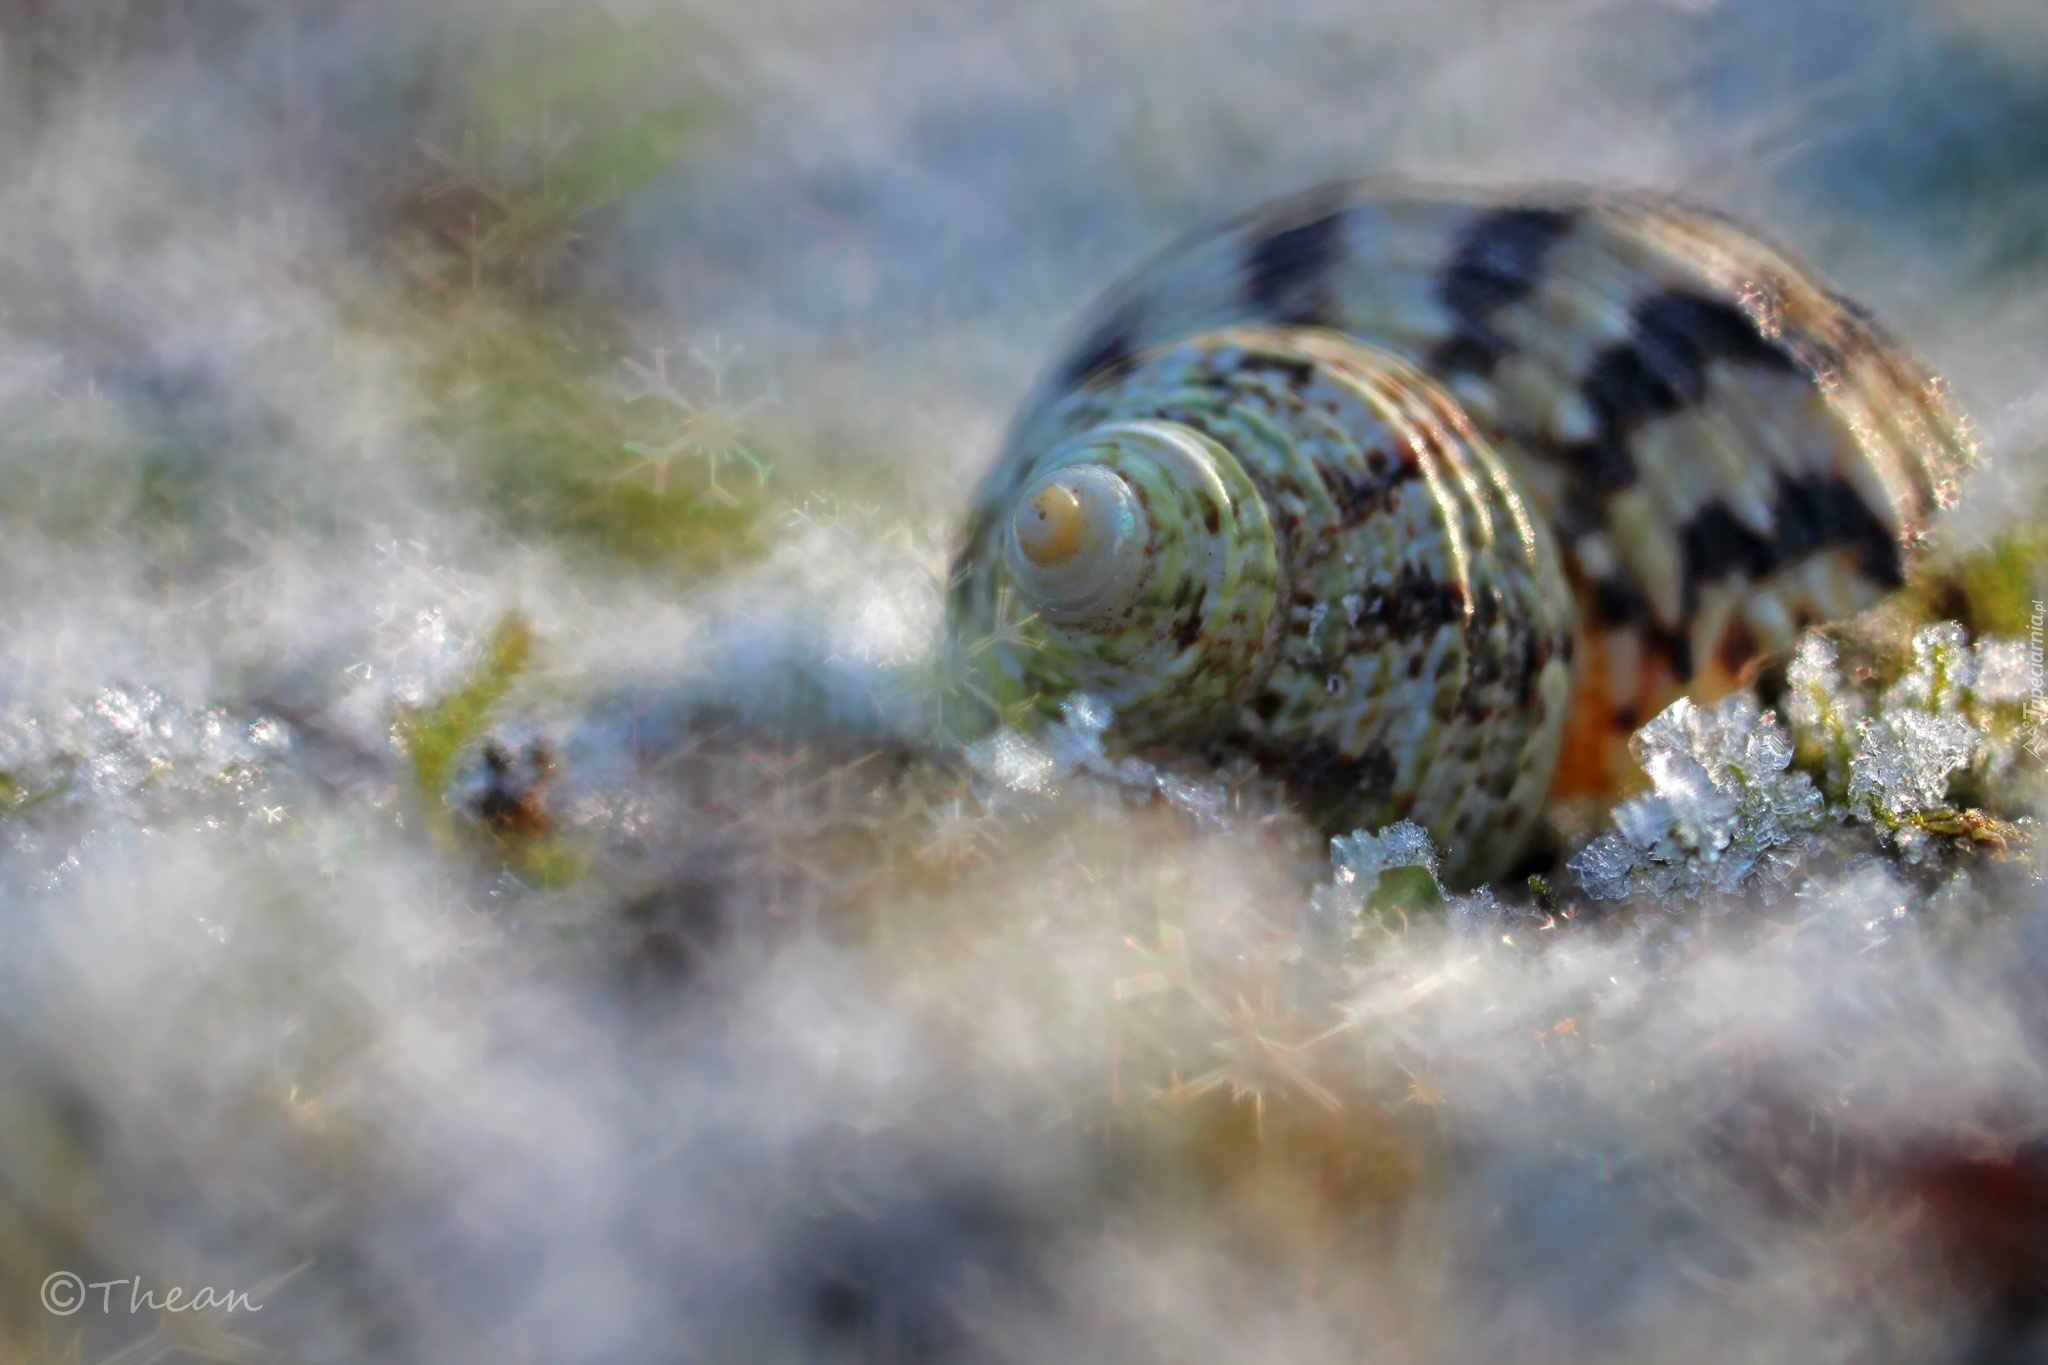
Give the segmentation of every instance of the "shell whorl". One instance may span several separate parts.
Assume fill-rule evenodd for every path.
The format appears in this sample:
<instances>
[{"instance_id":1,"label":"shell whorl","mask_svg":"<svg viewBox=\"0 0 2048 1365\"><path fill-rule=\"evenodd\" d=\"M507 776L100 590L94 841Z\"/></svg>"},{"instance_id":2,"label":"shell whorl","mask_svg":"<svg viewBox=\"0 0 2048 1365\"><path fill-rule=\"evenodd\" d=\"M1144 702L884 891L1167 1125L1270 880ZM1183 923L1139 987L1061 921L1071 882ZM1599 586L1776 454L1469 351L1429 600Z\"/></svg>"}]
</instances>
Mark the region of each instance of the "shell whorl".
<instances>
[{"instance_id":1,"label":"shell whorl","mask_svg":"<svg viewBox=\"0 0 2048 1365\"><path fill-rule=\"evenodd\" d=\"M1560 190L1501 197L1372 182L1322 188L1186 238L1104 296L1017 421L1006 454L982 483L957 567L952 627L1000 712L1046 710L1076 687L1110 699L1121 744L1174 747L1220 763L1246 758L1275 776L1329 829L1416 818L1449 849L1451 876L1474 881L1503 867L1534 822L1546 790L1607 795L1627 771L1626 736L1673 696L1725 692L1755 657L1786 647L1803 625L1855 612L1902 581L1973 451L1968 427L1940 385L1864 314L1732 221L1651 196ZM1201 526L1202 496L1174 488L1170 462L1131 458L1165 477L1146 494L1149 532L1138 559L1164 551L1190 564L1271 554L1270 601L1242 575L1226 598L1184 566L1170 591L1087 628L1062 619L1012 570L1018 497L1123 430L1150 425L1247 481L1223 533Z\"/></svg>"},{"instance_id":2,"label":"shell whorl","mask_svg":"<svg viewBox=\"0 0 2048 1365\"><path fill-rule=\"evenodd\" d=\"M1124 743L1184 742L1239 698L1258 664L1275 604L1276 545L1261 492L1230 452L1195 428L1175 422L1137 418L1088 422L1027 469L1016 505L1027 508L1041 486L1108 484L1123 501L1112 544L1079 584L1046 584L1009 534L998 563L991 563L974 585L993 612L997 597L1012 592L1025 613L1016 647L987 651L989 686L1007 701L1053 700L1076 689L1098 696L1114 707ZM1067 570L1094 547L1085 547L1053 571Z\"/></svg>"}]
</instances>

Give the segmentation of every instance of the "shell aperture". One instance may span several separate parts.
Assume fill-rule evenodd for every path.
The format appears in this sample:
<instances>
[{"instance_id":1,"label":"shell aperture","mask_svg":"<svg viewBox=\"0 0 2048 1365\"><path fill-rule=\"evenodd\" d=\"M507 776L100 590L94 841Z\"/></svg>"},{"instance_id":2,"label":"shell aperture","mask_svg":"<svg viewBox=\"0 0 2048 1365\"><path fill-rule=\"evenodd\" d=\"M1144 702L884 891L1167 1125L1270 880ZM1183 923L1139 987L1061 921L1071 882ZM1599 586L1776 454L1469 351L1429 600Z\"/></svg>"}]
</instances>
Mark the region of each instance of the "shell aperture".
<instances>
[{"instance_id":1,"label":"shell aperture","mask_svg":"<svg viewBox=\"0 0 2048 1365\"><path fill-rule=\"evenodd\" d=\"M1861 610L1904 581L1975 451L1971 430L1944 387L1860 310L1729 218L1649 194L1556 187L1498 194L1385 181L1325 186L1187 237L1103 295L1023 412L976 497L950 603L953 653L979 675L966 690L989 703L981 723L1053 715L1066 692L1085 689L1114 707L1113 745L1258 766L1330 833L1411 817L1431 830L1453 880L1479 881L1511 862L1550 792L1609 797L1633 774L1627 736L1678 694L1709 701L1807 625ZM1087 621L1031 583L1014 516L1057 466L1113 468L1146 520L1115 589L1091 600ZM1212 529L1198 486L1211 472L1235 487Z\"/></svg>"}]
</instances>

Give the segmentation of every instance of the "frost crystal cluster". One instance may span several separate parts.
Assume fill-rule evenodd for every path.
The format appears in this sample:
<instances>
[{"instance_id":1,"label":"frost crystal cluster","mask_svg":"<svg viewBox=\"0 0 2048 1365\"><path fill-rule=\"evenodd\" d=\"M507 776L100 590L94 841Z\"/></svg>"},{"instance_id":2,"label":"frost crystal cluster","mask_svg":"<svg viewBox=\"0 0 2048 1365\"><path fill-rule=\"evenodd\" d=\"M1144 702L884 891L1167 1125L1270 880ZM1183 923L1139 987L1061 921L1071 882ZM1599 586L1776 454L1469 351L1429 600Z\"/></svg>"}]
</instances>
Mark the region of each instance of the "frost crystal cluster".
<instances>
[{"instance_id":1,"label":"frost crystal cluster","mask_svg":"<svg viewBox=\"0 0 2048 1365\"><path fill-rule=\"evenodd\" d=\"M1403 820L1389 825L1376 833L1361 829L1330 839L1331 881L1316 890L1311 903L1314 914L1329 920L1354 920L1370 903L1384 873L1403 868L1423 868L1441 895L1441 885L1436 881L1441 858L1427 831L1413 821Z\"/></svg>"},{"instance_id":2,"label":"frost crystal cluster","mask_svg":"<svg viewBox=\"0 0 2048 1365\"><path fill-rule=\"evenodd\" d=\"M2010 777L2020 751L2030 676L2026 645L2016 640L1983 640L1972 644L1961 624L1946 622L1922 628L1913 638L1910 667L1876 699L1876 707L1843 682L1835 645L1816 634L1804 639L1788 673L1793 717L1802 750L1824 774L1830 802L1839 804L1844 817L1876 827L1912 861L1924 860L1940 836L2007 842L2013 831L1979 811L1957 806L1958 784L1980 793Z\"/></svg>"},{"instance_id":3,"label":"frost crystal cluster","mask_svg":"<svg viewBox=\"0 0 2048 1365\"><path fill-rule=\"evenodd\" d=\"M1425 868L1434 876L1439 865L1439 856L1427 832L1413 821L1403 820L1387 826L1377 834L1361 830L1331 840L1331 855L1337 883L1357 888L1361 895L1369 895L1383 872L1404 867Z\"/></svg>"},{"instance_id":4,"label":"frost crystal cluster","mask_svg":"<svg viewBox=\"0 0 2048 1365\"><path fill-rule=\"evenodd\" d=\"M1706 891L1732 891L1754 872L1781 875L1796 847L1822 822L1824 801L1807 774L1789 770L1794 746L1773 713L1760 712L1753 699L1739 694L1708 710L1682 698L1640 730L1631 740L1631 750L1653 782L1652 793L1623 802L1615 811L1615 829L1602 835L1572 860L1572 869L1592 896L1606 900L1637 892L1694 897Z\"/></svg>"},{"instance_id":5,"label":"frost crystal cluster","mask_svg":"<svg viewBox=\"0 0 2048 1365\"><path fill-rule=\"evenodd\" d=\"M2013 829L1981 812L1952 804L1955 781L1965 774L1981 785L2007 776L2021 748L2021 723L2030 680L2024 644L2009 640L1970 641L1962 625L1946 621L1917 631L1906 671L1874 698L1844 682L1837 644L1816 632L1803 638L1787 673L1790 733L1746 695L1731 697L1709 711L1681 699L1637 733L1630 747L1652 781L1653 793L1623 802L1614 812L1614 825L1570 861L1586 893L1600 900L1643 894L1695 897L1705 891L1734 891L1755 873L1782 880L1820 827L1847 821L1873 826L1911 861L1924 860L1940 836L2004 843Z\"/></svg>"},{"instance_id":6,"label":"frost crystal cluster","mask_svg":"<svg viewBox=\"0 0 2048 1365\"><path fill-rule=\"evenodd\" d=\"M1070 779L1095 779L1121 791L1126 798L1139 803L1156 798L1200 821L1221 819L1229 800L1220 786L1168 772L1135 757L1110 758L1102 741L1113 721L1113 711L1104 701L1087 694L1077 694L1061 701L1061 719L1032 737L1005 727L967 747L968 766L997 789L1033 796L1052 796Z\"/></svg>"},{"instance_id":7,"label":"frost crystal cluster","mask_svg":"<svg viewBox=\"0 0 2048 1365\"><path fill-rule=\"evenodd\" d=\"M1441 855L1427 831L1413 821L1401 820L1374 832L1359 830L1330 840L1331 880L1316 888L1310 896L1310 921L1326 944L1357 962L1369 958L1373 945L1363 942L1363 931L1377 922L1396 938L1409 926L1404 913L1397 909L1390 915L1374 915L1387 874L1415 868L1426 876L1425 900L1431 895L1442 904L1445 924L1460 938L1509 932L1531 922L1555 923L1549 912L1531 905L1502 900L1491 887L1482 886L1461 894L1448 893L1440 879ZM1391 898L1397 907L1405 895L1397 889Z\"/></svg>"},{"instance_id":8,"label":"frost crystal cluster","mask_svg":"<svg viewBox=\"0 0 2048 1365\"><path fill-rule=\"evenodd\" d=\"M268 762L289 745L285 728L274 719L238 720L224 709L187 707L148 687L107 686L88 699L43 711L14 706L0 713L0 814L71 805L101 818L143 821L168 811L215 813L208 798L224 798L224 807L260 814L264 807L251 796L268 781Z\"/></svg>"}]
</instances>

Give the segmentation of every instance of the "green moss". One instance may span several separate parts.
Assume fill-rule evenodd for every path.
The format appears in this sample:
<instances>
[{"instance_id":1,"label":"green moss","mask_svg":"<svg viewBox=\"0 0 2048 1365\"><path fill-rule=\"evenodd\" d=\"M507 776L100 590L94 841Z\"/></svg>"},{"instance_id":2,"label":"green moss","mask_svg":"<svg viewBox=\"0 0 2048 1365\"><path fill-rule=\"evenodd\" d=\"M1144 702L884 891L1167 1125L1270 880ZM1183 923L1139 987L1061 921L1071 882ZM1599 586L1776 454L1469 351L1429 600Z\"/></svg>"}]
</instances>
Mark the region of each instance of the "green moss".
<instances>
[{"instance_id":1,"label":"green moss","mask_svg":"<svg viewBox=\"0 0 2048 1365\"><path fill-rule=\"evenodd\" d=\"M591 860L587 851L571 840L551 831L528 834L501 834L497 836L498 849L506 869L528 886L541 890L556 890L575 884L589 869Z\"/></svg>"},{"instance_id":2,"label":"green moss","mask_svg":"<svg viewBox=\"0 0 2048 1365\"><path fill-rule=\"evenodd\" d=\"M434 418L473 497L517 537L557 542L577 557L688 576L749 557L762 547L761 519L772 503L766 482L750 474L721 481L724 498L705 497L705 469L685 452L661 469L631 448L672 441L672 415L628 407L616 390L613 346L567 324L482 302L422 329L431 354L422 372L435 403Z\"/></svg>"},{"instance_id":3,"label":"green moss","mask_svg":"<svg viewBox=\"0 0 2048 1365\"><path fill-rule=\"evenodd\" d=\"M471 89L470 107L476 125L525 139L544 161L542 184L550 194L571 205L628 193L667 171L692 140L722 113L722 105L702 92L678 93L670 87L676 71L687 69L693 35L675 15L626 17L582 6L559 14L536 16L536 22L513 37L479 73Z\"/></svg>"},{"instance_id":4,"label":"green moss","mask_svg":"<svg viewBox=\"0 0 2048 1365\"><path fill-rule=\"evenodd\" d=\"M1962 558L1950 571L1963 596L1963 618L1974 636L2026 636L2034 604L2041 595L2042 569L2048 562L2048 533L2033 525L1999 537L1978 553Z\"/></svg>"},{"instance_id":5,"label":"green moss","mask_svg":"<svg viewBox=\"0 0 2048 1365\"><path fill-rule=\"evenodd\" d=\"M693 575L754 553L769 500L764 478L728 466L753 460L752 405L726 401L722 360L639 403L630 398L624 324L601 300L562 296L557 287L588 215L664 175L718 111L712 101L671 89L683 39L674 22L631 22L580 13L574 19L523 27L471 84L471 132L450 150L422 144L445 178L422 187L395 244L415 284L401 327L415 348L442 451L453 452L466 493L517 537L550 541L601 564Z\"/></svg>"},{"instance_id":6,"label":"green moss","mask_svg":"<svg viewBox=\"0 0 2048 1365\"><path fill-rule=\"evenodd\" d=\"M397 721L397 732L408 761L420 806L432 834L443 841L461 836L475 850L529 886L545 890L566 887L581 878L591 862L586 850L551 826L537 790L531 808L499 813L475 812L477 820L451 821L447 793L464 764L485 746L491 722L504 701L531 669L538 642L530 624L516 611L501 618L475 666L459 684L432 703L408 712Z\"/></svg>"},{"instance_id":7,"label":"green moss","mask_svg":"<svg viewBox=\"0 0 2048 1365\"><path fill-rule=\"evenodd\" d=\"M425 186L414 205L416 219L440 237L462 267L456 274L472 287L487 284L542 294L553 284L587 216L668 174L691 145L723 112L719 102L698 89L677 89L677 73L688 69L690 32L675 14L631 19L586 8L527 14L501 31L495 52L475 69L463 94L465 133L448 144L422 139L421 148L446 177Z\"/></svg>"},{"instance_id":8,"label":"green moss","mask_svg":"<svg viewBox=\"0 0 2048 1365\"><path fill-rule=\"evenodd\" d=\"M33 775L0 770L0 815L13 815L32 809L69 788L72 782L76 766L75 760L68 756L62 756L47 770Z\"/></svg>"},{"instance_id":9,"label":"green moss","mask_svg":"<svg viewBox=\"0 0 2048 1365\"><path fill-rule=\"evenodd\" d=\"M460 684L434 702L404 714L395 727L413 774L415 787L430 819L437 819L444 810L446 790L455 774L458 761L482 740L493 711L530 666L535 646L535 635L525 617L510 612L500 620L474 669Z\"/></svg>"},{"instance_id":10,"label":"green moss","mask_svg":"<svg viewBox=\"0 0 2048 1365\"><path fill-rule=\"evenodd\" d=\"M1444 897L1435 875L1429 868L1411 866L1389 868L1381 872L1368 904L1374 912L1401 914L1426 911L1441 911L1444 905Z\"/></svg>"},{"instance_id":11,"label":"green moss","mask_svg":"<svg viewBox=\"0 0 2048 1365\"><path fill-rule=\"evenodd\" d=\"M0 458L0 520L31 526L44 537L86 541L111 534L147 541L182 528L211 505L207 451L183 432L149 427L138 415L95 392L82 398L50 394L36 396L10 411L4 458Z\"/></svg>"}]
</instances>

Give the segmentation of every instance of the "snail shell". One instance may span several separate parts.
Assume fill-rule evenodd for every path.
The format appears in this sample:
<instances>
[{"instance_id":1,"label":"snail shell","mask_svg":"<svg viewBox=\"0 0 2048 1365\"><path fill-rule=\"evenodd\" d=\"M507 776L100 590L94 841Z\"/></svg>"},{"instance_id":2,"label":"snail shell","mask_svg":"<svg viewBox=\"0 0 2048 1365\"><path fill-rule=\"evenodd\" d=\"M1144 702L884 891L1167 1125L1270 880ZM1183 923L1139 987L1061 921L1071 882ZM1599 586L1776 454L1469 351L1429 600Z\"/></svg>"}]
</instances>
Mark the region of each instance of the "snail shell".
<instances>
[{"instance_id":1,"label":"snail shell","mask_svg":"<svg viewBox=\"0 0 2048 1365\"><path fill-rule=\"evenodd\" d=\"M1561 188L1497 196L1371 181L1316 189L1184 239L1103 297L1017 422L1004 454L980 486L955 568L950 637L984 722L1047 715L1077 689L1112 705L1118 745L1257 764L1330 831L1416 819L1446 848L1446 876L1467 883L1498 874L1524 845L1548 793L1610 795L1628 771L1627 735L1675 695L1726 692L1755 658L1787 647L1803 626L1860 610L1903 581L1974 451L1967 425L1940 385L1857 308L1729 219L1653 196Z\"/></svg>"}]
</instances>

